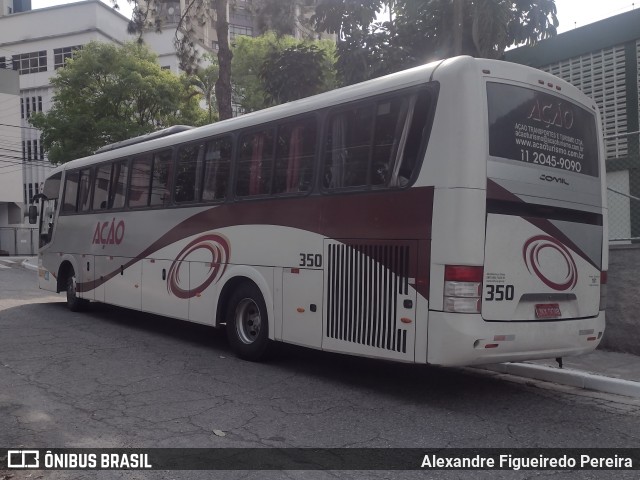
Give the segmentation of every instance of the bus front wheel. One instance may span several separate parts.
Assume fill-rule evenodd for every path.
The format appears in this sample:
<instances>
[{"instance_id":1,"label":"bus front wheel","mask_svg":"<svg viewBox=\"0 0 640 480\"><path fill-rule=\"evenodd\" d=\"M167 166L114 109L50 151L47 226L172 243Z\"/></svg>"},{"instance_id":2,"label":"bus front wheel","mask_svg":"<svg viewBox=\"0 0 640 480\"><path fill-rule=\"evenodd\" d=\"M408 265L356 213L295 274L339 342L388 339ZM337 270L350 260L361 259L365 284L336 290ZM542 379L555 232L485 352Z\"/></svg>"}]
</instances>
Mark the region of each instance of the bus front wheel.
<instances>
[{"instance_id":1,"label":"bus front wheel","mask_svg":"<svg viewBox=\"0 0 640 480\"><path fill-rule=\"evenodd\" d=\"M266 305L262 295L257 286L251 283L243 283L232 295L228 304L226 329L229 342L235 353L241 358L251 361L258 361L266 358L271 345L268 333L268 319Z\"/></svg>"},{"instance_id":2,"label":"bus front wheel","mask_svg":"<svg viewBox=\"0 0 640 480\"><path fill-rule=\"evenodd\" d=\"M67 276L66 289L67 305L69 309L74 312L82 311L87 306L88 302L87 300L79 298L77 295L76 284L76 278L75 273L72 269L68 277Z\"/></svg>"}]
</instances>

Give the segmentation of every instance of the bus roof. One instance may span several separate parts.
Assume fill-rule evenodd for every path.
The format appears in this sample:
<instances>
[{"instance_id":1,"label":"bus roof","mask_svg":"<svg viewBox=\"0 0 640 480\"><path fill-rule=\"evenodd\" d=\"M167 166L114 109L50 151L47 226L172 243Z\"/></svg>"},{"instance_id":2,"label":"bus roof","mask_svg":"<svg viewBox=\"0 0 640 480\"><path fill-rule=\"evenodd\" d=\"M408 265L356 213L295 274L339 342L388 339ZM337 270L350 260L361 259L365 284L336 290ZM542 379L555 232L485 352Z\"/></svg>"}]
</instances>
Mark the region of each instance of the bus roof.
<instances>
[{"instance_id":1,"label":"bus roof","mask_svg":"<svg viewBox=\"0 0 640 480\"><path fill-rule=\"evenodd\" d=\"M356 84L236 117L200 127L185 130L158 138L151 133L148 140L138 137L119 142L116 148L103 147L93 155L68 162L55 168L49 175L68 169L85 167L93 164L164 148L254 126L271 121L282 119L318 109L329 107L392 91L419 85L438 77L459 74L465 69L483 70L485 74L490 70L492 77L513 79L534 85L541 81L554 81L567 93L588 105L595 105L592 100L568 83L547 73L530 67L497 60L477 59L467 56L461 56L434 62Z\"/></svg>"}]
</instances>

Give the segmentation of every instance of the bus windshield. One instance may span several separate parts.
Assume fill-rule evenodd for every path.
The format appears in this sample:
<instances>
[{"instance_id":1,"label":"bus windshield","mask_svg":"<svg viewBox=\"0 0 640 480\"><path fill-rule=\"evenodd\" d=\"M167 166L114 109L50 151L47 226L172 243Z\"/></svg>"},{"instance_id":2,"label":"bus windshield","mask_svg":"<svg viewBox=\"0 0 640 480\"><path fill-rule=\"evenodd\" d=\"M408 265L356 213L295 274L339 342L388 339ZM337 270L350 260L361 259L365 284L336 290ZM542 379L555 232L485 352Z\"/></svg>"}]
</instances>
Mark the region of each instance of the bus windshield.
<instances>
[{"instance_id":1,"label":"bus windshield","mask_svg":"<svg viewBox=\"0 0 640 480\"><path fill-rule=\"evenodd\" d=\"M571 173L577 173L594 177L599 176L596 119L593 113L564 98L528 88L507 84L488 82L487 87L489 123L489 156L524 162L533 165L549 167Z\"/></svg>"},{"instance_id":2,"label":"bus windshield","mask_svg":"<svg viewBox=\"0 0 640 480\"><path fill-rule=\"evenodd\" d=\"M40 219L40 247L43 247L51 242L54 225L55 214L58 202L61 178L61 173L58 173L45 181L43 191L44 198L42 204Z\"/></svg>"}]
</instances>

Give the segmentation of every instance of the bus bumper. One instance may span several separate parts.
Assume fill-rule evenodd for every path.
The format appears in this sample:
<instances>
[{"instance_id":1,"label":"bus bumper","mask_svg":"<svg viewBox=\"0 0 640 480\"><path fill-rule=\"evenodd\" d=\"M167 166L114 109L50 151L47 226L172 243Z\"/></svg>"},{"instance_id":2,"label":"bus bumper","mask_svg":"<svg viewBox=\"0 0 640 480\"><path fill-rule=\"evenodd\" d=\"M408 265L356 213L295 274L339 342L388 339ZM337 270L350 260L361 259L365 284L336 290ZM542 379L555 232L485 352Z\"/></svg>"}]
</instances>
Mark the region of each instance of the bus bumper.
<instances>
[{"instance_id":1,"label":"bus bumper","mask_svg":"<svg viewBox=\"0 0 640 480\"><path fill-rule=\"evenodd\" d=\"M487 322L478 314L459 314L429 311L427 363L445 366L455 366L474 365L543 358L551 358L580 355L594 350L599 344L605 329L605 314L602 310L598 316L584 319L536 322Z\"/></svg>"}]
</instances>

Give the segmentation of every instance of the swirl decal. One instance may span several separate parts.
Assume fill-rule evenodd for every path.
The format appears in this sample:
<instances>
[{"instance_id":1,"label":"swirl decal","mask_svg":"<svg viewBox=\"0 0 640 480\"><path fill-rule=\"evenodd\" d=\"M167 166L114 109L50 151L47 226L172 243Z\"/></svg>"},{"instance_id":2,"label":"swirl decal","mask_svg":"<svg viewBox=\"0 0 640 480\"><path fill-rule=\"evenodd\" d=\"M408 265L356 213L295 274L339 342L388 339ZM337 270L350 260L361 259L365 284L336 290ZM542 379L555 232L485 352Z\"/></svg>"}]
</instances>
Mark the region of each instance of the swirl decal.
<instances>
[{"instance_id":1,"label":"swirl decal","mask_svg":"<svg viewBox=\"0 0 640 480\"><path fill-rule=\"evenodd\" d=\"M558 291L563 291L571 289L576 286L578 277L576 264L571 255L570 251L560 242L551 236L540 235L531 238L526 242L523 248L523 257L529 273L535 273L538 278L546 285L551 288ZM556 282L548 278L541 270L540 253L546 249L551 249L557 251L564 260L567 268L567 274L560 282Z\"/></svg>"},{"instance_id":2,"label":"swirl decal","mask_svg":"<svg viewBox=\"0 0 640 480\"><path fill-rule=\"evenodd\" d=\"M184 299L193 297L201 293L213 283L219 279L226 269L230 256L230 248L228 240L221 235L213 234L208 234L199 237L190 242L178 255L170 267L167 277L167 291L179 298ZM205 279L200 285L186 289L181 287L181 268L183 264L191 254L201 250L208 251L211 256L211 260L209 264L209 270ZM187 278L187 286L189 282L189 278Z\"/></svg>"}]
</instances>

